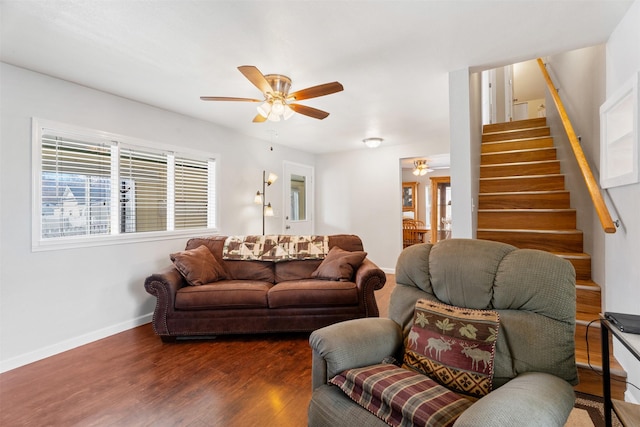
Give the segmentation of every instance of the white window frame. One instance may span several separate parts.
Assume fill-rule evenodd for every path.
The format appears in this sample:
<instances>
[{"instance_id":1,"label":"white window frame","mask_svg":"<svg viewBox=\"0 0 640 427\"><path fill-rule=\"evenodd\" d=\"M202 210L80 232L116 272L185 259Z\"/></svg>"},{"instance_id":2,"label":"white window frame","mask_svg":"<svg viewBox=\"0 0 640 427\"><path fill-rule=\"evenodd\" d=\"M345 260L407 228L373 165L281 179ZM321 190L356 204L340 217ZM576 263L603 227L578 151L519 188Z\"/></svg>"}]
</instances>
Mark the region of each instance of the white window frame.
<instances>
[{"instance_id":1,"label":"white window frame","mask_svg":"<svg viewBox=\"0 0 640 427\"><path fill-rule=\"evenodd\" d=\"M163 240L214 234L219 232L218 225L218 212L217 187L220 156L216 154L158 143L102 131L85 128L34 117L32 123L32 251L56 250ZM111 234L46 238L42 238L42 138L45 133L59 134L80 139L87 142L105 143L112 144L112 163L111 176L118 176L119 145L138 147L144 149L160 150L166 153L169 160L178 156L207 161L212 171L208 177L208 196L207 228L174 229L167 226L167 230L124 233L120 233L118 222L119 209L115 209L116 214L111 217ZM118 179L112 179L112 195L118 192ZM173 196L172 183L168 185L168 196ZM173 211L167 208L167 216L173 218ZM172 165L167 172L172 173ZM173 205L173 199L167 205Z\"/></svg>"}]
</instances>

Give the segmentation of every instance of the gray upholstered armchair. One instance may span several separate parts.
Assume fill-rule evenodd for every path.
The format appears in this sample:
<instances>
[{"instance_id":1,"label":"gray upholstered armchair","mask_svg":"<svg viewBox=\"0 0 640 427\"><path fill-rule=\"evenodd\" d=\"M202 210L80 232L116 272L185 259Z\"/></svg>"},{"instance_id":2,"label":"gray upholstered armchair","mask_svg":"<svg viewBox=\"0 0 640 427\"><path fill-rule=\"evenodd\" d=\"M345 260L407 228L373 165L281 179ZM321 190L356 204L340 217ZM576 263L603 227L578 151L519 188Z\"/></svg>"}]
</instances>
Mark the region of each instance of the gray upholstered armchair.
<instances>
[{"instance_id":1,"label":"gray upholstered armchair","mask_svg":"<svg viewBox=\"0 0 640 427\"><path fill-rule=\"evenodd\" d=\"M341 388L329 382L344 370L379 364L391 355L401 362L412 338L408 336L414 326L414 312L417 300L438 301L453 306L499 312L499 330L494 346L492 391L478 399L474 399L455 421L455 426L522 426L561 427L566 422L575 400L572 386L578 383L575 362L575 271L569 262L546 252L516 248L502 243L463 239L450 239L434 244L414 245L404 250L397 261L396 272L397 285L391 296L389 318L369 318L342 322L315 331L309 339L313 352L312 393L308 422L310 426L383 426L388 425L348 397Z\"/></svg>"}]
</instances>

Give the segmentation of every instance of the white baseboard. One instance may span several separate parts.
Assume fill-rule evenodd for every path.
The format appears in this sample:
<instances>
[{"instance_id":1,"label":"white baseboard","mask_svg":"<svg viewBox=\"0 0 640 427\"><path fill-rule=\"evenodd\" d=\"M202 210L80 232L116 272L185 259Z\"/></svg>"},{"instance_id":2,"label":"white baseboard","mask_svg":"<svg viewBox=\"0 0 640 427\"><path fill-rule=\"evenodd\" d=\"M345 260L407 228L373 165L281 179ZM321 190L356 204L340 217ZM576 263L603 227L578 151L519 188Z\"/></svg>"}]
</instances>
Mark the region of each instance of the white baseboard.
<instances>
[{"instance_id":1,"label":"white baseboard","mask_svg":"<svg viewBox=\"0 0 640 427\"><path fill-rule=\"evenodd\" d=\"M395 268L381 268L382 271L387 274L395 274Z\"/></svg>"},{"instance_id":2,"label":"white baseboard","mask_svg":"<svg viewBox=\"0 0 640 427\"><path fill-rule=\"evenodd\" d=\"M0 373L8 371L46 358L107 337L130 329L151 322L152 318L152 312L145 315L111 326L73 338L3 361L0 361Z\"/></svg>"}]
</instances>

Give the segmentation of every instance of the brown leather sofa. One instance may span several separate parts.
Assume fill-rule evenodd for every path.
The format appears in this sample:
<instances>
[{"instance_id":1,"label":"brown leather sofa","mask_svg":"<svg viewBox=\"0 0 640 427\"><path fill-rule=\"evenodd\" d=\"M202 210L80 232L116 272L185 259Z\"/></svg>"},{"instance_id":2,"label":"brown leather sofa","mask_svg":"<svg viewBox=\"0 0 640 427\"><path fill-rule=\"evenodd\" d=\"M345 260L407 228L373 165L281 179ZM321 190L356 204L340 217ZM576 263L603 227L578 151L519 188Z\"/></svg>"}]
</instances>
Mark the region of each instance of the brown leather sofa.
<instances>
[{"instance_id":1,"label":"brown leather sofa","mask_svg":"<svg viewBox=\"0 0 640 427\"><path fill-rule=\"evenodd\" d=\"M281 262L246 260L231 260L222 258L226 235L190 239L185 246L187 251L206 246L222 269L219 273L221 280L191 287L185 278L185 273L172 266L162 272L149 276L145 281L145 290L158 298L152 322L155 331L165 343L173 341L178 337L212 336L226 334L241 334L283 332L307 332L344 320L367 317L378 317L379 313L373 291L382 288L386 281L385 273L366 257L353 273L352 278L345 280L325 280L311 277L322 263L323 259L290 260ZM330 235L328 239L328 247L350 252L363 250L362 240L356 235Z\"/></svg>"}]
</instances>

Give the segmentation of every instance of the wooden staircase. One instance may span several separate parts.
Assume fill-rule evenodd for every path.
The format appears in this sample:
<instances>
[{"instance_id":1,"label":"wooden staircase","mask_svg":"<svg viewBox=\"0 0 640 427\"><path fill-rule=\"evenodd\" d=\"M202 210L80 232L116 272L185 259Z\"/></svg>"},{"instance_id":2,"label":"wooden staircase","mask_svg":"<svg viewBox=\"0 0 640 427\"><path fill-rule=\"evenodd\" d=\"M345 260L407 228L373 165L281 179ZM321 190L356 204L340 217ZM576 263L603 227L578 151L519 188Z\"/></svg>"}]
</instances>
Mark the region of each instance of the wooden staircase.
<instances>
[{"instance_id":1,"label":"wooden staircase","mask_svg":"<svg viewBox=\"0 0 640 427\"><path fill-rule=\"evenodd\" d=\"M585 393L602 396L600 325L598 321L591 323L588 329L588 355L586 333L589 322L598 318L601 308L600 286L591 280L591 257L583 251L583 233L576 228L576 211L570 207L570 193L565 190L564 180L550 131L545 118L534 119L487 125L483 127L478 205L478 225L477 238L504 242L520 248L538 249L550 252L570 261L576 270L576 360L579 372L580 384L574 389ZM612 378L626 381L626 374L611 354ZM612 396L621 400L626 387L624 382L612 381Z\"/></svg>"}]
</instances>

